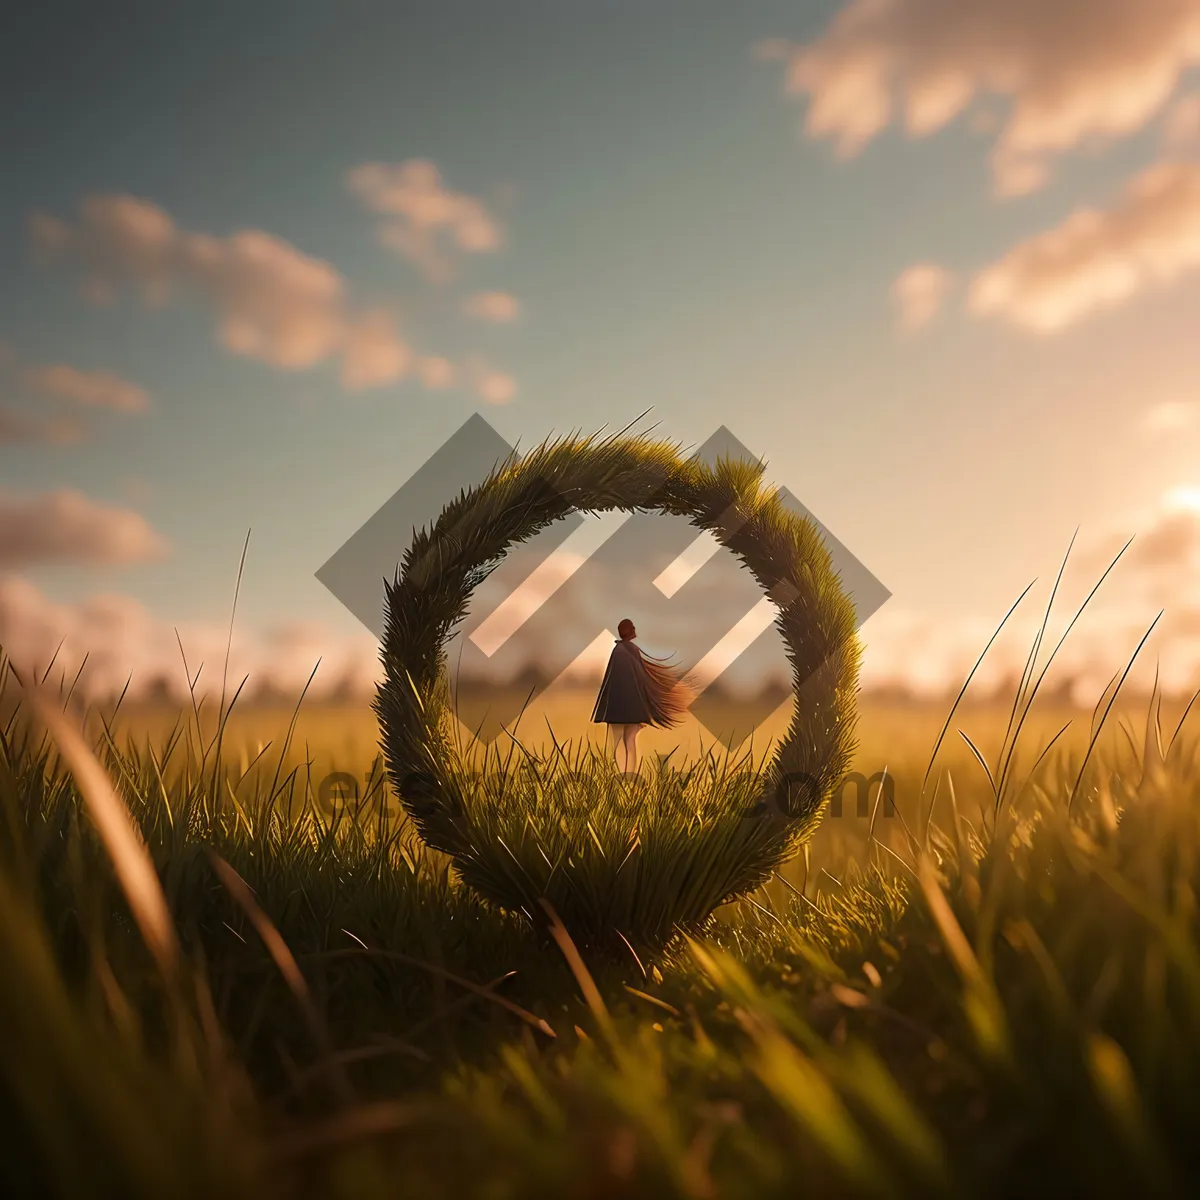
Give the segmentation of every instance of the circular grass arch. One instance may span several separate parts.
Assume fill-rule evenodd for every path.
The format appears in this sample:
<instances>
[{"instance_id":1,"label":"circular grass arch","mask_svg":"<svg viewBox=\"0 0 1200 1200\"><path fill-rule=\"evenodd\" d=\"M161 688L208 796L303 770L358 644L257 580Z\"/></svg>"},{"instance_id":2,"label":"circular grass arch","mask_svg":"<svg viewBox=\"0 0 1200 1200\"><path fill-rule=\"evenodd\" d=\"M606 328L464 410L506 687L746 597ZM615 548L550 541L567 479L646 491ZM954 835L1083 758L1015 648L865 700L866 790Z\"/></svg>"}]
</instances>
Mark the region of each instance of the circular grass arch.
<instances>
[{"instance_id":1,"label":"circular grass arch","mask_svg":"<svg viewBox=\"0 0 1200 1200\"><path fill-rule=\"evenodd\" d=\"M764 464L724 458L710 466L684 454L680 446L641 435L618 434L606 437L572 435L547 441L523 456L515 451L476 486L459 493L430 528L416 532L394 581L387 585L382 660L384 674L374 703L388 777L424 842L454 859L461 877L500 907L529 910L529 897L479 868L479 828L467 822L450 725L452 714L445 645L466 614L471 594L502 560L508 549L574 512L651 511L680 516L712 534L741 560L780 609L776 622L792 668L795 706L791 724L766 768L761 803L743 809L738 850L695 910L680 915L684 925L706 918L718 904L755 889L811 835L849 767L853 752L859 658L854 609L833 569L816 523L790 512L762 481Z\"/></svg>"}]
</instances>

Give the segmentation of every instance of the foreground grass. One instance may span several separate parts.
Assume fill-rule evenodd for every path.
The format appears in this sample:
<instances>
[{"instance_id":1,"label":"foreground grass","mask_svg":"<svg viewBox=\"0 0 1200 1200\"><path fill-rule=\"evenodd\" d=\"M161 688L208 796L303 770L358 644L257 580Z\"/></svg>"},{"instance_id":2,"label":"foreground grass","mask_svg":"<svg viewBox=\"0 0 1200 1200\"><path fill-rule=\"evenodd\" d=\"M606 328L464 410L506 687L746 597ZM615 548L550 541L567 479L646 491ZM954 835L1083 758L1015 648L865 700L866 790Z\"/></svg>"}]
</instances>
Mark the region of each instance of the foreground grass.
<instances>
[{"instance_id":1,"label":"foreground grass","mask_svg":"<svg viewBox=\"0 0 1200 1200\"><path fill-rule=\"evenodd\" d=\"M1111 737L1083 764L1086 744L1061 742L1000 788L1001 759L911 780L895 821L870 820L860 853L793 870L655 954L582 949L560 922L541 927L488 906L381 809L331 820L317 809L304 771L276 769L245 784L246 763L229 770L219 739L120 745L101 731L94 748L143 836L166 902L170 933L147 936L147 903L96 831L95 810L53 742L16 711L0 743L0 1052L0 1178L9 1194L238 1197L460 1194L464 1196L1189 1194L1200 1164L1192 1133L1200 1116L1200 799L1194 738L1139 731L1135 746Z\"/></svg>"}]
</instances>

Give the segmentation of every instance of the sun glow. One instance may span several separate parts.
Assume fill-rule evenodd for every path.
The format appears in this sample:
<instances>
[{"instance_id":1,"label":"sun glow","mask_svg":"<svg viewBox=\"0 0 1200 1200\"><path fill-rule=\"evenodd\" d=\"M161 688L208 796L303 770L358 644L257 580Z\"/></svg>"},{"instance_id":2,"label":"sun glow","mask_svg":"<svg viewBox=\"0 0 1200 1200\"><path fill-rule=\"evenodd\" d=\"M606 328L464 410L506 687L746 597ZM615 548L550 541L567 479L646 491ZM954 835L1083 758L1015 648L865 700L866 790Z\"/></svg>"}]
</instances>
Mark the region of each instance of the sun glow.
<instances>
[{"instance_id":1,"label":"sun glow","mask_svg":"<svg viewBox=\"0 0 1200 1200\"><path fill-rule=\"evenodd\" d=\"M1172 511L1185 511L1200 514L1200 485L1189 484L1177 487L1168 492L1164 498L1165 506Z\"/></svg>"}]
</instances>

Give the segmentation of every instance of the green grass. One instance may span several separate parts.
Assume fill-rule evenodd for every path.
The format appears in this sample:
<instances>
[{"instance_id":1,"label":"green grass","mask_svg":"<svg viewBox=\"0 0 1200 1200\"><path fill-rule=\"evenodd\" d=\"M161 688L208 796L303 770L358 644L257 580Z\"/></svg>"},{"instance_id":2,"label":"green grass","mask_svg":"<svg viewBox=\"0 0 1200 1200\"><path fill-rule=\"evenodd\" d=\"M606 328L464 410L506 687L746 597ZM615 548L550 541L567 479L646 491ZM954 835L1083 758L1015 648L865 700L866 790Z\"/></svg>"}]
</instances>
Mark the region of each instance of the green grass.
<instances>
[{"instance_id":1,"label":"green grass","mask_svg":"<svg viewBox=\"0 0 1200 1200\"><path fill-rule=\"evenodd\" d=\"M747 784L734 768L647 771L631 806L613 804L624 783L602 764L576 758L588 803L510 762L506 786L486 770L470 815L480 843L481 874L508 869L533 906L545 894L564 922L498 910L456 877L447 858L423 848L391 804L326 817L314 801L309 746L299 755L284 730L256 767L197 719L151 741L122 737L93 718L88 740L142 837L171 920L164 934L117 833L102 837L103 811L69 752L15 698L9 678L0 752L0 1183L6 1194L157 1197L423 1196L1186 1195L1200 1165L1193 1134L1200 1116L1200 774L1190 729L1110 737L1101 705L1083 736L1025 747L1018 736L971 737L986 764L952 750L953 721L926 782L907 766L897 816L827 821L832 837L753 894L662 944L664 914L688 911L681 897L728 848L729 792ZM657 848L628 885L618 869L633 825ZM896 746L892 761L913 762L912 746Z\"/></svg>"}]
</instances>

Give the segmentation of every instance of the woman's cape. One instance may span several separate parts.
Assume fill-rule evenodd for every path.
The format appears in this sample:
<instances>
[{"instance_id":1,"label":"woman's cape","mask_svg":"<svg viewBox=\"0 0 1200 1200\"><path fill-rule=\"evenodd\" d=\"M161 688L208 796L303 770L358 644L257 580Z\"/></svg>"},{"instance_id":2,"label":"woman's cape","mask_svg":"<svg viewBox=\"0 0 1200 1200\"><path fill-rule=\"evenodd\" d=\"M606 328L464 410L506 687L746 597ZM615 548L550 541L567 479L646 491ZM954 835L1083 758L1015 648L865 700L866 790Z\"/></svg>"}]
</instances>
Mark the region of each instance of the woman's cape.
<instances>
[{"instance_id":1,"label":"woman's cape","mask_svg":"<svg viewBox=\"0 0 1200 1200\"><path fill-rule=\"evenodd\" d=\"M631 715L636 719L622 721L612 718L615 723L644 723L670 729L679 724L688 711L699 690L693 677L662 660L647 655L629 639L617 641L612 652L593 714L593 721L604 721L607 716L601 714L608 704L616 673L613 667L619 663L618 654L628 654L632 679L637 695L639 713Z\"/></svg>"}]
</instances>

